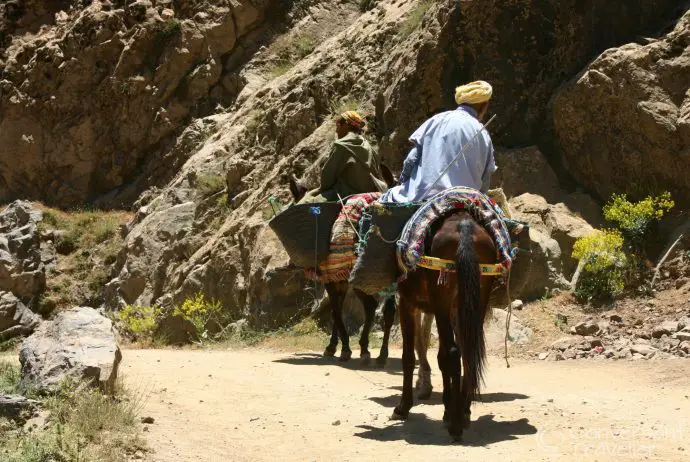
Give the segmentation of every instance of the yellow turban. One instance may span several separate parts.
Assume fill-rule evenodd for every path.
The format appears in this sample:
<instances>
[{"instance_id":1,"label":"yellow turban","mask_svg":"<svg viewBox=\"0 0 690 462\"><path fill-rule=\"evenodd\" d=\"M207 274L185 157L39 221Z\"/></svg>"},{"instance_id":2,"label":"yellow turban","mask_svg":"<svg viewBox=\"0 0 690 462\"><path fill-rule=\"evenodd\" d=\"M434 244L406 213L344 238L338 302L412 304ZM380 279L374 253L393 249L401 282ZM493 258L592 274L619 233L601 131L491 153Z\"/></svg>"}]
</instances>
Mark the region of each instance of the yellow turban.
<instances>
[{"instance_id":1,"label":"yellow turban","mask_svg":"<svg viewBox=\"0 0 690 462\"><path fill-rule=\"evenodd\" d=\"M355 128L361 129L365 126L366 122L364 118L356 111L348 111L341 114L341 118L347 123Z\"/></svg>"},{"instance_id":2,"label":"yellow turban","mask_svg":"<svg viewBox=\"0 0 690 462\"><path fill-rule=\"evenodd\" d=\"M476 81L457 87L456 90L455 97L457 104L480 104L489 101L492 95L492 86L488 83L484 81Z\"/></svg>"}]
</instances>

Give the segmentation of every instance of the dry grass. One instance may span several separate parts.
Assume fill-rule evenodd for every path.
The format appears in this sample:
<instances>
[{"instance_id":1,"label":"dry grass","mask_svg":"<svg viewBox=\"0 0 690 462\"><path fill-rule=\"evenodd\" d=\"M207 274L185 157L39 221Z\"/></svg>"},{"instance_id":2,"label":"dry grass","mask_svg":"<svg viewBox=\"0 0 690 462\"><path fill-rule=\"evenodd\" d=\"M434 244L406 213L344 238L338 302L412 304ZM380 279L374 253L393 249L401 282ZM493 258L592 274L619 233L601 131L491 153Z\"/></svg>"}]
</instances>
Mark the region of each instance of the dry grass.
<instances>
[{"instance_id":1,"label":"dry grass","mask_svg":"<svg viewBox=\"0 0 690 462\"><path fill-rule=\"evenodd\" d=\"M276 39L269 47L269 52L274 55L277 59L273 65L268 69L268 73L271 78L276 78L283 75L288 71L299 61L313 52L317 43L316 37L312 34L307 32L299 34L286 34Z\"/></svg>"},{"instance_id":2,"label":"dry grass","mask_svg":"<svg viewBox=\"0 0 690 462\"><path fill-rule=\"evenodd\" d=\"M120 380L117 396L107 396L83 383L65 382L57 394L43 399L41 406L48 414L47 424L39 427L21 426L16 422L0 419L0 459L7 462L88 461L119 462L129 460L134 453L146 451L146 446L140 436L137 415L143 403L142 395L125 389ZM19 369L16 364L0 361L0 391L17 392L19 380Z\"/></svg>"},{"instance_id":3,"label":"dry grass","mask_svg":"<svg viewBox=\"0 0 690 462\"><path fill-rule=\"evenodd\" d=\"M338 117L341 114L348 111L355 111L362 112L362 103L361 101L350 96L347 96L341 99L335 99L331 101L329 107L331 116L334 118Z\"/></svg>"},{"instance_id":4,"label":"dry grass","mask_svg":"<svg viewBox=\"0 0 690 462\"><path fill-rule=\"evenodd\" d=\"M44 315L54 310L80 304L98 302L102 288L109 278L109 270L115 259L123 241L117 228L131 219L132 213L117 211L76 210L66 211L51 208L35 202L34 206L43 211L44 215L40 228L44 231L51 230L58 230L54 242L58 255L57 266L48 274L47 283L48 287L40 303L39 309Z\"/></svg>"}]
</instances>

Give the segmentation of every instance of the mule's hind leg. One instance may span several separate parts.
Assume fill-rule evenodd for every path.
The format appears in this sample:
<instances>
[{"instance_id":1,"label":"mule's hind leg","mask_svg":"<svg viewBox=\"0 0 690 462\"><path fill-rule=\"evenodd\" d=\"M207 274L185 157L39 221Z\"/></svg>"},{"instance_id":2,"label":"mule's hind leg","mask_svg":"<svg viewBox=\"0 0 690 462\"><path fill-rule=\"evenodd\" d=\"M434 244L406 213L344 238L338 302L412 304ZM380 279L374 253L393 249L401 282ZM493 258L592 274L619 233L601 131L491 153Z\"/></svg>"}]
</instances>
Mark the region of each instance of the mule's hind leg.
<instances>
[{"instance_id":1,"label":"mule's hind leg","mask_svg":"<svg viewBox=\"0 0 690 462\"><path fill-rule=\"evenodd\" d=\"M365 319L359 343L361 348L361 352L360 356L363 364L369 364L371 355L368 349L370 332L373 324L377 302L375 298L355 289L355 293L362 302L365 313Z\"/></svg>"},{"instance_id":2,"label":"mule's hind leg","mask_svg":"<svg viewBox=\"0 0 690 462\"><path fill-rule=\"evenodd\" d=\"M415 325L417 334L415 340L415 348L419 362L418 378L416 383L417 395L419 399L423 400L428 399L431 395L433 388L431 381L431 368L427 358L427 353L430 341L431 329L433 320L433 316L417 310L415 314Z\"/></svg>"},{"instance_id":3,"label":"mule's hind leg","mask_svg":"<svg viewBox=\"0 0 690 462\"><path fill-rule=\"evenodd\" d=\"M439 329L439 348L437 357L440 371L441 371L443 383L443 391L442 398L444 406L443 423L446 428L450 427L451 403L451 395L452 391L451 386L450 365L449 361L450 357L450 347L448 344L448 334L446 331L442 332ZM443 325L443 322L440 323L437 316L437 325Z\"/></svg>"},{"instance_id":4,"label":"mule's hind leg","mask_svg":"<svg viewBox=\"0 0 690 462\"><path fill-rule=\"evenodd\" d=\"M349 338L342 317L342 309L346 293L341 284L331 283L325 285L331 305L333 320L333 328L331 340L324 354L327 356L334 356L337 345L338 337L342 343L340 360L345 361L350 359L352 353L349 346Z\"/></svg>"},{"instance_id":5,"label":"mule's hind leg","mask_svg":"<svg viewBox=\"0 0 690 462\"><path fill-rule=\"evenodd\" d=\"M453 438L458 439L462 436L463 431L462 410L464 405L461 395L460 352L455 342L453 328L451 322L450 316L437 314L436 318L439 337L439 367L442 367L444 388L443 392L444 410L443 420Z\"/></svg>"},{"instance_id":6,"label":"mule's hind leg","mask_svg":"<svg viewBox=\"0 0 690 462\"><path fill-rule=\"evenodd\" d=\"M413 404L413 379L415 363L414 340L415 342L415 324L414 315L415 307L409 304L404 297L400 297L399 310L401 327L403 342L403 353L402 357L403 367L403 388L401 400L399 404L395 409L391 418L398 420L406 419Z\"/></svg>"},{"instance_id":7,"label":"mule's hind leg","mask_svg":"<svg viewBox=\"0 0 690 462\"><path fill-rule=\"evenodd\" d=\"M338 337L337 328L334 320L333 324L331 336L329 343L324 351L323 356L330 357L334 357L337 349L338 341ZM332 313L333 315L333 308Z\"/></svg>"},{"instance_id":8,"label":"mule's hind leg","mask_svg":"<svg viewBox=\"0 0 690 462\"><path fill-rule=\"evenodd\" d=\"M377 359L377 364L381 367L385 367L389 353L388 349L390 333L394 322L396 306L395 305L395 296L391 296L384 301L383 316L383 337L382 344L379 356Z\"/></svg>"}]
</instances>

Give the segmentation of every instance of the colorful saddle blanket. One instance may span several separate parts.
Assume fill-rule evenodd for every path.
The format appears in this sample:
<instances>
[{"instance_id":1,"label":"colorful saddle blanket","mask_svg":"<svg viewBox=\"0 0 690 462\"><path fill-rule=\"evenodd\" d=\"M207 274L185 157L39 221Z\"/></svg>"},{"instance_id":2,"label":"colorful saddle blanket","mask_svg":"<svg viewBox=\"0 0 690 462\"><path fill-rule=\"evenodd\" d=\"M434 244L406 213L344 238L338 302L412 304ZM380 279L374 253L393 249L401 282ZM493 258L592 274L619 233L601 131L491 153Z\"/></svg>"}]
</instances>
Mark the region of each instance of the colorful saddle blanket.
<instances>
[{"instance_id":1,"label":"colorful saddle blanket","mask_svg":"<svg viewBox=\"0 0 690 462\"><path fill-rule=\"evenodd\" d=\"M347 281L356 260L355 247L358 242L358 238L356 230L359 226L359 222L367 206L380 198L381 193L366 193L350 196L346 200L333 226L328 257L316 269L312 268L305 270L306 276L311 279L326 283Z\"/></svg>"},{"instance_id":2,"label":"colorful saddle blanket","mask_svg":"<svg viewBox=\"0 0 690 462\"><path fill-rule=\"evenodd\" d=\"M499 262L506 270L510 269L517 250L512 247L510 234L506 221L505 214L497 204L487 196L475 189L463 187L455 187L442 191L427 201L412 217L407 223L398 242L397 252L398 264L404 280L408 272L415 269L424 255L424 247L428 231L434 222L442 218L454 210L463 209L470 213L476 221L486 229L492 237L496 245Z\"/></svg>"}]
</instances>

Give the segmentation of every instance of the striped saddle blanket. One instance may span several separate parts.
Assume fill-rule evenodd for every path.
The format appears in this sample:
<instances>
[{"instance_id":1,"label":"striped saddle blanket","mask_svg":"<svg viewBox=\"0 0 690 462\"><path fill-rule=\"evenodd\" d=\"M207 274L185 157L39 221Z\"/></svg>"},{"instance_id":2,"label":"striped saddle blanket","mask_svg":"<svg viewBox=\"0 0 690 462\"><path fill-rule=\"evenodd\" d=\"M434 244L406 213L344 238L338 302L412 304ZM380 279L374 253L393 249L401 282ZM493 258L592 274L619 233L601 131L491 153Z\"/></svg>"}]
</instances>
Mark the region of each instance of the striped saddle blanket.
<instances>
[{"instance_id":1,"label":"striped saddle blanket","mask_svg":"<svg viewBox=\"0 0 690 462\"><path fill-rule=\"evenodd\" d=\"M406 277L407 273L415 269L424 255L424 247L428 231L434 222L455 210L463 209L470 213L476 221L486 229L492 237L496 245L499 263L508 271L511 267L517 251L511 244L510 232L506 223L506 216L499 206L492 199L475 189L463 187L454 187L441 192L429 199L412 217L407 223L399 239L397 250L398 265L402 273L402 280ZM514 230L513 234L518 234L520 230Z\"/></svg>"},{"instance_id":2,"label":"striped saddle blanket","mask_svg":"<svg viewBox=\"0 0 690 462\"><path fill-rule=\"evenodd\" d=\"M355 247L359 241L356 230L359 226L359 222L367 206L380 198L381 193L364 193L346 197L343 207L333 226L329 248L329 253L326 259L318 267L305 270L306 277L324 283L348 281L352 269L356 260Z\"/></svg>"}]
</instances>

